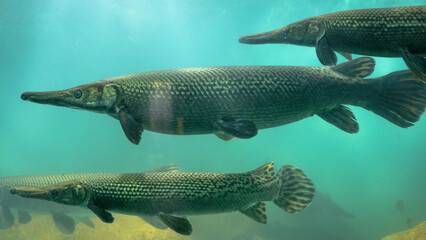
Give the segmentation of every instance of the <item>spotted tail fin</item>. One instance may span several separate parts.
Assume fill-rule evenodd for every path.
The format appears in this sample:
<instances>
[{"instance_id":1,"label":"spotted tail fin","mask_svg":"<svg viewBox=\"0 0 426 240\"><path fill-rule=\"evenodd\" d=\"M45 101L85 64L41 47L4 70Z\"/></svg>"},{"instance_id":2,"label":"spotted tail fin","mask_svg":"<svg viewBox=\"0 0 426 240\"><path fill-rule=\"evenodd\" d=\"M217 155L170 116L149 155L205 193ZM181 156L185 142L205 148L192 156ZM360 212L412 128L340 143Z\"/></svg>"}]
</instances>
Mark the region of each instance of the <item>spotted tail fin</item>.
<instances>
[{"instance_id":1,"label":"spotted tail fin","mask_svg":"<svg viewBox=\"0 0 426 240\"><path fill-rule=\"evenodd\" d=\"M305 208L310 205L314 197L315 189L313 182L298 168L292 166L286 165L281 168L277 174L278 179L278 184L280 185L280 189L277 197L273 201L274 203L287 212L292 213L297 213L301 211Z\"/></svg>"}]
</instances>

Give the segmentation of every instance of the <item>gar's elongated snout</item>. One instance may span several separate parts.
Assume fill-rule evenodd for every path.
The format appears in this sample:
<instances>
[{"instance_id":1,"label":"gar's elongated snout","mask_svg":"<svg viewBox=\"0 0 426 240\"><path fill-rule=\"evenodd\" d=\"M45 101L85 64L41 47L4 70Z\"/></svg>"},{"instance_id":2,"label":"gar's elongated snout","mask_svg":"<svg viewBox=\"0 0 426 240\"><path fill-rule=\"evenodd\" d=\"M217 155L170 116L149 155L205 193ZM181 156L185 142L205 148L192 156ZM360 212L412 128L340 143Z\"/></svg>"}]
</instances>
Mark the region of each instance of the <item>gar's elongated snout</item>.
<instances>
[{"instance_id":1,"label":"gar's elongated snout","mask_svg":"<svg viewBox=\"0 0 426 240\"><path fill-rule=\"evenodd\" d=\"M58 106L68 107L72 108L104 113L110 111L116 101L118 93L118 87L112 84L106 84L97 83L93 84L88 84L64 90L58 91L36 92L25 92L20 96L24 100L42 104L46 104Z\"/></svg>"},{"instance_id":2,"label":"gar's elongated snout","mask_svg":"<svg viewBox=\"0 0 426 240\"><path fill-rule=\"evenodd\" d=\"M240 37L239 40L240 43L251 44L257 44L278 43L285 43L286 35L286 29L281 28L276 30L267 32L249 35Z\"/></svg>"},{"instance_id":3,"label":"gar's elongated snout","mask_svg":"<svg viewBox=\"0 0 426 240\"><path fill-rule=\"evenodd\" d=\"M273 43L292 44L306 46L313 46L319 38L324 35L324 27L321 22L315 19L307 19L300 21L278 29L272 31L244 36L239 39L239 43L252 44L262 44Z\"/></svg>"}]
</instances>

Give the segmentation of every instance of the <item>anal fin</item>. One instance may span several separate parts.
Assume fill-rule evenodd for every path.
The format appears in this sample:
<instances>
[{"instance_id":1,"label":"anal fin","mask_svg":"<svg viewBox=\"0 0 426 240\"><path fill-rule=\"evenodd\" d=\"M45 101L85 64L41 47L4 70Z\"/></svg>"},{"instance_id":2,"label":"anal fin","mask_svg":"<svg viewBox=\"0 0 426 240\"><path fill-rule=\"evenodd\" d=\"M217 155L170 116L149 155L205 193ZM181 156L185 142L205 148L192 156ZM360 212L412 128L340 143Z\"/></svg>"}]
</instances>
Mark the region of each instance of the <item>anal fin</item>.
<instances>
[{"instance_id":1,"label":"anal fin","mask_svg":"<svg viewBox=\"0 0 426 240\"><path fill-rule=\"evenodd\" d=\"M230 136L245 139L251 138L257 135L258 131L256 126L252 121L246 120L235 120L231 118L225 118L221 120L220 120L215 123L215 128L216 128L218 132L223 132L222 137L218 136L220 138L225 140L230 138Z\"/></svg>"},{"instance_id":2,"label":"anal fin","mask_svg":"<svg viewBox=\"0 0 426 240\"><path fill-rule=\"evenodd\" d=\"M352 60L352 54L350 53L343 52L337 51L338 53L348 60Z\"/></svg>"},{"instance_id":3,"label":"anal fin","mask_svg":"<svg viewBox=\"0 0 426 240\"><path fill-rule=\"evenodd\" d=\"M9 207L3 205L1 206L0 217L0 229L7 229L11 228L14 224L15 218L12 213Z\"/></svg>"},{"instance_id":4,"label":"anal fin","mask_svg":"<svg viewBox=\"0 0 426 240\"><path fill-rule=\"evenodd\" d=\"M30 222L31 222L32 218L29 212L21 210L19 210L18 213L18 222L21 224L26 224Z\"/></svg>"},{"instance_id":5,"label":"anal fin","mask_svg":"<svg viewBox=\"0 0 426 240\"><path fill-rule=\"evenodd\" d=\"M113 218L112 214L105 210L96 206L93 202L89 202L87 206L92 212L100 218L103 222L108 223L112 223L114 220L114 216Z\"/></svg>"},{"instance_id":6,"label":"anal fin","mask_svg":"<svg viewBox=\"0 0 426 240\"><path fill-rule=\"evenodd\" d=\"M168 229L168 227L162 222L158 216L139 216L142 220L154 227L158 229Z\"/></svg>"},{"instance_id":7,"label":"anal fin","mask_svg":"<svg viewBox=\"0 0 426 240\"><path fill-rule=\"evenodd\" d=\"M327 66L336 65L337 61L337 56L335 52L333 50L328 44L327 40L325 36L322 37L322 38L317 41L316 48L316 53L318 58L321 63L322 64Z\"/></svg>"},{"instance_id":8,"label":"anal fin","mask_svg":"<svg viewBox=\"0 0 426 240\"><path fill-rule=\"evenodd\" d=\"M119 120L123 130L125 134L129 141L136 145L138 145L141 139L142 131L143 133L143 128L142 124L137 121L128 113L126 109L121 109L119 112Z\"/></svg>"},{"instance_id":9,"label":"anal fin","mask_svg":"<svg viewBox=\"0 0 426 240\"><path fill-rule=\"evenodd\" d=\"M258 203L246 209L239 211L243 214L257 222L261 223L266 224L267 220L265 203L261 202L258 202Z\"/></svg>"},{"instance_id":10,"label":"anal fin","mask_svg":"<svg viewBox=\"0 0 426 240\"><path fill-rule=\"evenodd\" d=\"M222 131L216 131L214 134L219 138L225 141L229 141L233 139L235 137L231 135Z\"/></svg>"},{"instance_id":11,"label":"anal fin","mask_svg":"<svg viewBox=\"0 0 426 240\"><path fill-rule=\"evenodd\" d=\"M330 110L317 114L320 117L329 123L330 123L342 130L349 133L357 133L359 130L359 126L354 115L350 109L342 105L339 105L334 108Z\"/></svg>"},{"instance_id":12,"label":"anal fin","mask_svg":"<svg viewBox=\"0 0 426 240\"><path fill-rule=\"evenodd\" d=\"M192 226L191 224L186 217L179 217L160 213L159 217L162 222L167 226L176 232L183 235L190 235L192 232Z\"/></svg>"},{"instance_id":13,"label":"anal fin","mask_svg":"<svg viewBox=\"0 0 426 240\"><path fill-rule=\"evenodd\" d=\"M407 49L401 52L403 52L403 59L406 64L413 73L420 79L424 81L426 81L426 58L410 53Z\"/></svg>"},{"instance_id":14,"label":"anal fin","mask_svg":"<svg viewBox=\"0 0 426 240\"><path fill-rule=\"evenodd\" d=\"M60 231L65 235L71 235L74 233L76 224L75 223L74 219L62 213L52 213L52 217L55 224L56 228Z\"/></svg>"}]
</instances>

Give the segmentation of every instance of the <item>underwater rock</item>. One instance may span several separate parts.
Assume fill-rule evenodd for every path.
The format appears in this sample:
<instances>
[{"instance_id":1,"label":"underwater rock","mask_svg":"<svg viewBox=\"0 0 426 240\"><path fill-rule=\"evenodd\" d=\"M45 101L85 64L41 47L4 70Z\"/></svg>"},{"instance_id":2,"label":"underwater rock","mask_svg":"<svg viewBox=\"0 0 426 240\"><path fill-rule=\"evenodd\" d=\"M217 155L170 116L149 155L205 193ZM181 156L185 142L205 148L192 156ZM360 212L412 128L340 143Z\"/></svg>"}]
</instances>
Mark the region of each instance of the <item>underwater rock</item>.
<instances>
[{"instance_id":1,"label":"underwater rock","mask_svg":"<svg viewBox=\"0 0 426 240\"><path fill-rule=\"evenodd\" d=\"M423 221L423 222L416 226L412 228L405 231L393 234L386 237L381 240L419 240L426 239L426 221Z\"/></svg>"}]
</instances>

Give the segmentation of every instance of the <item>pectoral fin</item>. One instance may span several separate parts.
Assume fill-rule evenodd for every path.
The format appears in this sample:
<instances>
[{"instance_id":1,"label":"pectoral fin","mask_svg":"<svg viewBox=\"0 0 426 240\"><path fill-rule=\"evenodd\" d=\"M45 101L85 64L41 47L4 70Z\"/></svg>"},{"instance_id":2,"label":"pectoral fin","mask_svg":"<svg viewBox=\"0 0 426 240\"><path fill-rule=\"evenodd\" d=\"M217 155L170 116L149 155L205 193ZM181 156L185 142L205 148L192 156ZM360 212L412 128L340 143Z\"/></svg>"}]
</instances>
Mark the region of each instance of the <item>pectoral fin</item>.
<instances>
[{"instance_id":1,"label":"pectoral fin","mask_svg":"<svg viewBox=\"0 0 426 240\"><path fill-rule=\"evenodd\" d=\"M128 140L134 144L138 145L141 139L141 137L143 130L143 125L137 121L129 114L125 108L124 108L119 111L119 120L121 124L123 130Z\"/></svg>"},{"instance_id":2,"label":"pectoral fin","mask_svg":"<svg viewBox=\"0 0 426 240\"><path fill-rule=\"evenodd\" d=\"M0 217L0 229L7 229L11 228L14 224L15 219L9 207L3 205L1 206Z\"/></svg>"},{"instance_id":3,"label":"pectoral fin","mask_svg":"<svg viewBox=\"0 0 426 240\"><path fill-rule=\"evenodd\" d=\"M20 210L18 212L18 222L21 224L25 224L29 223L32 219L32 218L29 212Z\"/></svg>"},{"instance_id":4,"label":"pectoral fin","mask_svg":"<svg viewBox=\"0 0 426 240\"><path fill-rule=\"evenodd\" d=\"M257 135L258 131L256 126L253 122L246 120L234 120L230 118L226 118L228 119L223 119L216 122L215 125L217 132L223 132L220 138L225 140L230 138L231 136L239 138L246 139L251 138ZM228 136L225 135L227 134Z\"/></svg>"},{"instance_id":5,"label":"pectoral fin","mask_svg":"<svg viewBox=\"0 0 426 240\"><path fill-rule=\"evenodd\" d=\"M92 210L94 214L98 216L103 222L108 223L112 223L114 220L114 216L113 218L112 214L105 210L96 206L93 202L89 202L87 206L90 210Z\"/></svg>"},{"instance_id":6,"label":"pectoral fin","mask_svg":"<svg viewBox=\"0 0 426 240\"><path fill-rule=\"evenodd\" d=\"M186 217L179 217L160 213L159 217L162 222L167 226L176 232L183 235L190 235L192 232L192 226L191 224Z\"/></svg>"},{"instance_id":7,"label":"pectoral fin","mask_svg":"<svg viewBox=\"0 0 426 240\"><path fill-rule=\"evenodd\" d=\"M322 38L318 40L316 46L316 50L317 56L321 63L322 64L327 66L336 65L337 61L337 55L329 45L325 36L322 37Z\"/></svg>"},{"instance_id":8,"label":"pectoral fin","mask_svg":"<svg viewBox=\"0 0 426 240\"><path fill-rule=\"evenodd\" d=\"M426 58L412 54L408 50L404 50L403 53L403 59L406 64L413 73L421 79L421 80L426 81Z\"/></svg>"},{"instance_id":9,"label":"pectoral fin","mask_svg":"<svg viewBox=\"0 0 426 240\"><path fill-rule=\"evenodd\" d=\"M261 202L258 202L258 203L246 209L239 211L243 214L257 222L261 223L266 224L267 220L266 214L266 210L265 203Z\"/></svg>"},{"instance_id":10,"label":"pectoral fin","mask_svg":"<svg viewBox=\"0 0 426 240\"><path fill-rule=\"evenodd\" d=\"M74 219L62 213L52 213L53 220L57 229L66 235L71 235L74 233L75 229L75 224L76 226Z\"/></svg>"},{"instance_id":11,"label":"pectoral fin","mask_svg":"<svg viewBox=\"0 0 426 240\"><path fill-rule=\"evenodd\" d=\"M158 216L138 216L147 223L154 227L158 229L168 229L168 228L162 221Z\"/></svg>"},{"instance_id":12,"label":"pectoral fin","mask_svg":"<svg viewBox=\"0 0 426 240\"><path fill-rule=\"evenodd\" d=\"M339 105L334 108L328 111L322 113L316 114L320 117L329 123L333 124L334 125L344 131L350 133L357 133L359 130L359 126L354 115L350 109L342 105Z\"/></svg>"}]
</instances>

